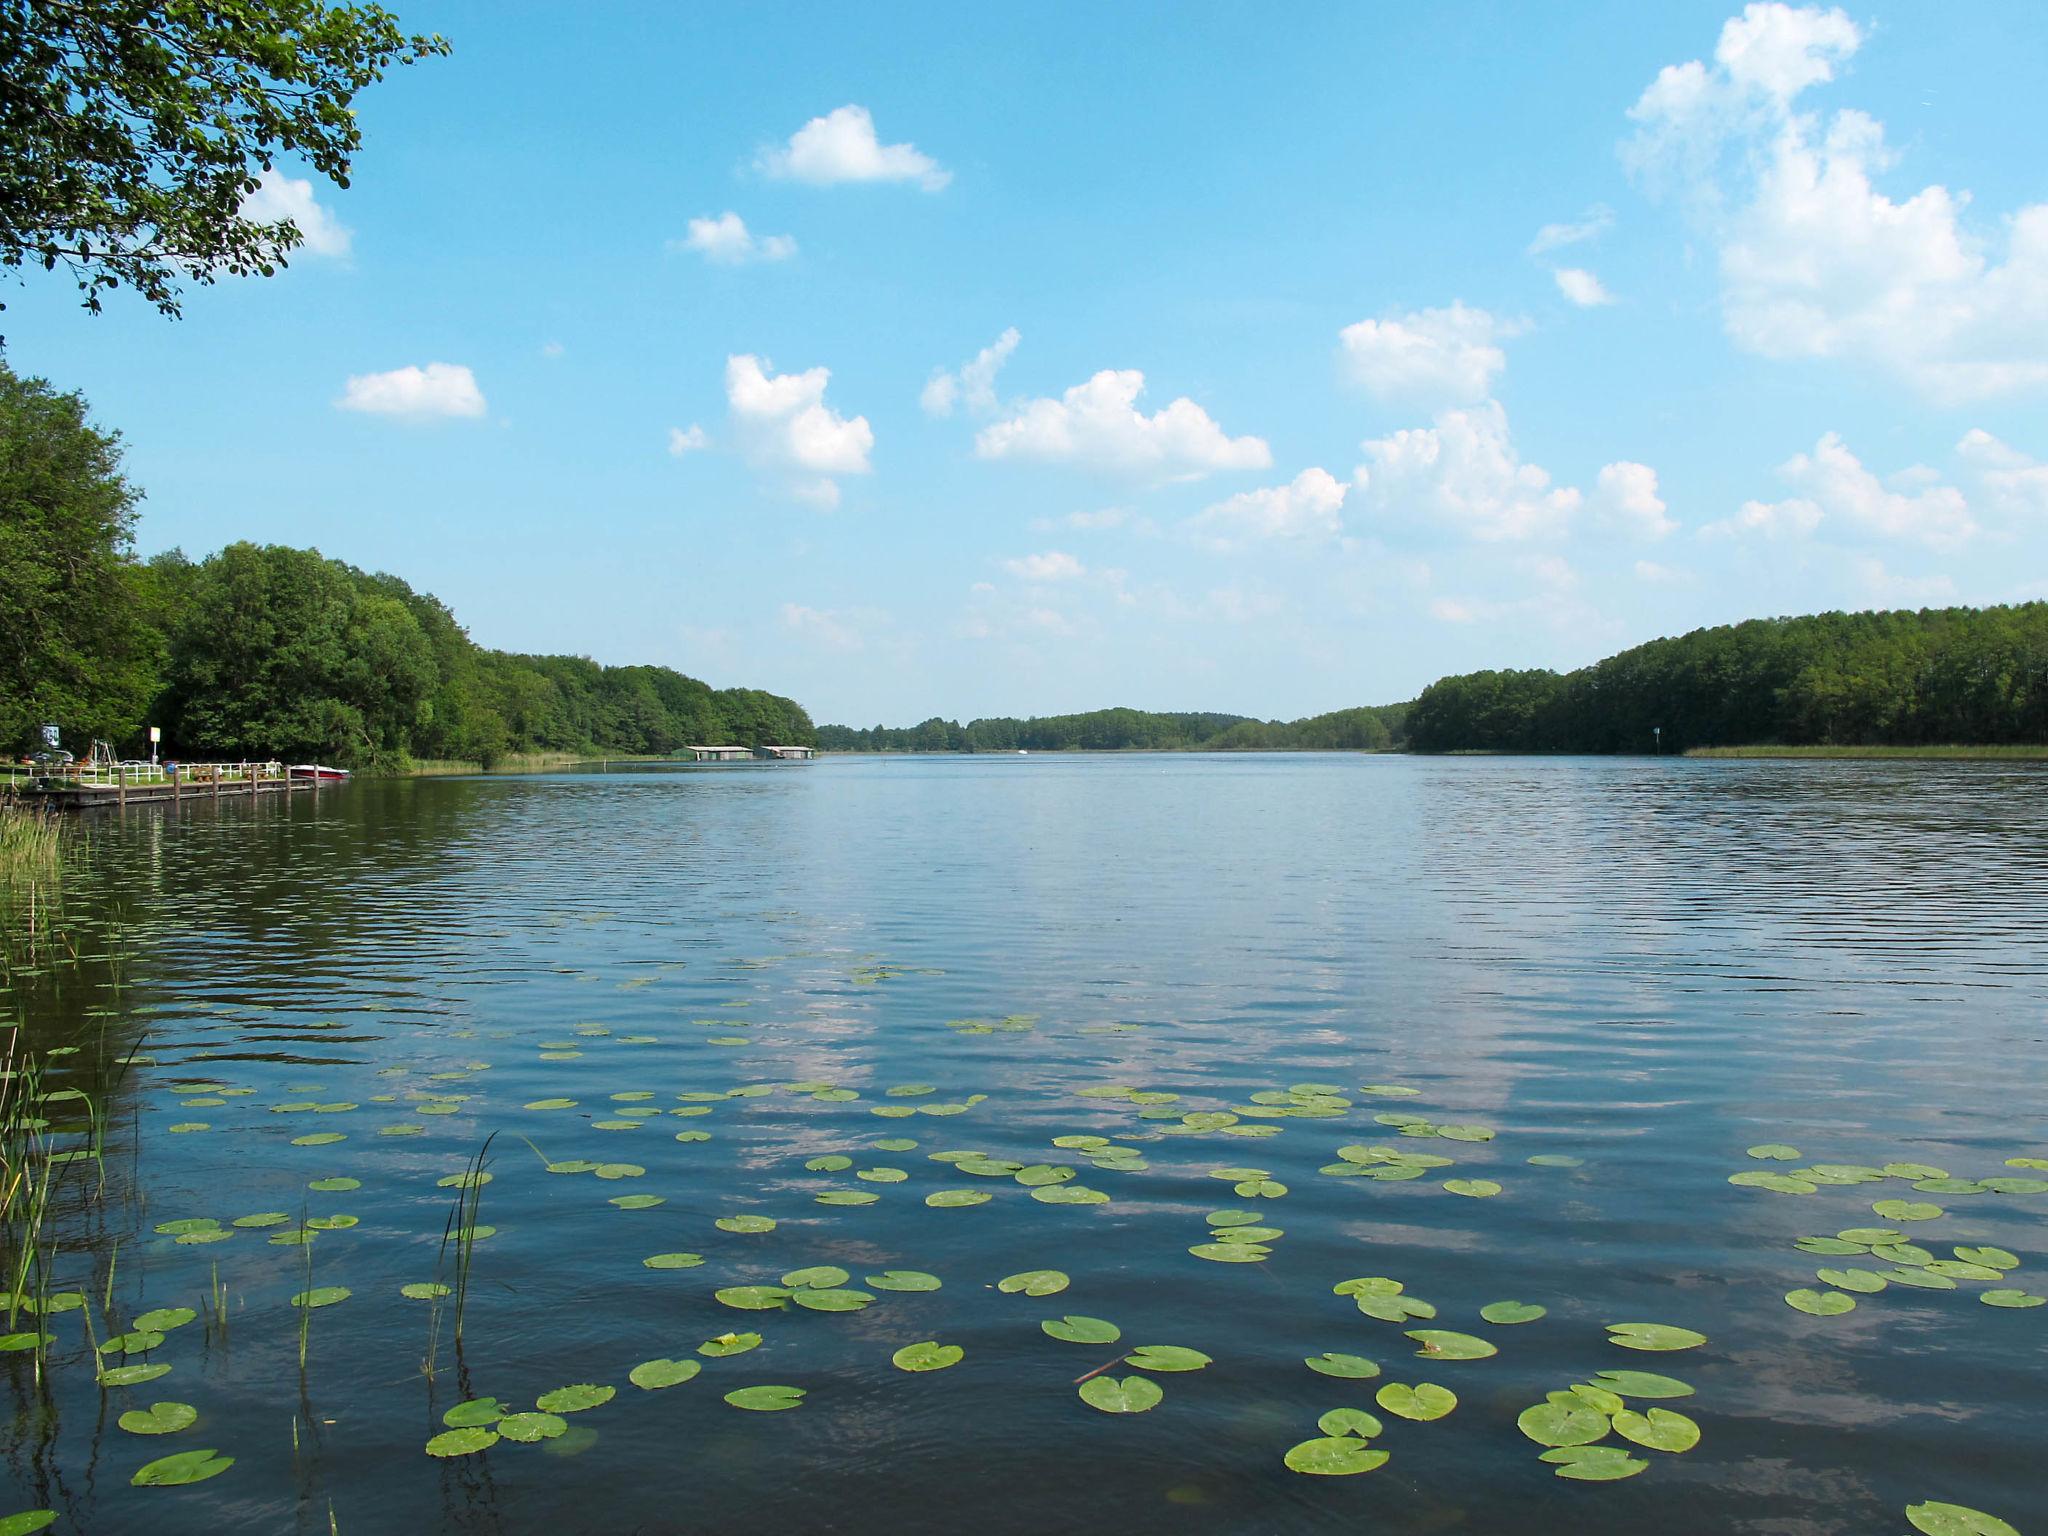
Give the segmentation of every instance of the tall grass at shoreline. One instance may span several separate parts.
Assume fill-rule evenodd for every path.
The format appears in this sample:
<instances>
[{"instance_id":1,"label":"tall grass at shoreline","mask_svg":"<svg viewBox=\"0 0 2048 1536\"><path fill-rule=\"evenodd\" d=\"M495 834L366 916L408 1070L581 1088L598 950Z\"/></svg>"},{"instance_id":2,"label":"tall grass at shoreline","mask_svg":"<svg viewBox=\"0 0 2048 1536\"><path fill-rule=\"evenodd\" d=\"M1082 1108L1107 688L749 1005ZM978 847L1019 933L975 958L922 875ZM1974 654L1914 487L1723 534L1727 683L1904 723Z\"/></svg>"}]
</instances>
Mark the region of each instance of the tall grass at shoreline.
<instances>
[{"instance_id":1,"label":"tall grass at shoreline","mask_svg":"<svg viewBox=\"0 0 2048 1536\"><path fill-rule=\"evenodd\" d=\"M1750 759L1874 759L2048 761L2048 744L1879 746L1761 745L1692 748L1683 755L1688 757Z\"/></svg>"}]
</instances>

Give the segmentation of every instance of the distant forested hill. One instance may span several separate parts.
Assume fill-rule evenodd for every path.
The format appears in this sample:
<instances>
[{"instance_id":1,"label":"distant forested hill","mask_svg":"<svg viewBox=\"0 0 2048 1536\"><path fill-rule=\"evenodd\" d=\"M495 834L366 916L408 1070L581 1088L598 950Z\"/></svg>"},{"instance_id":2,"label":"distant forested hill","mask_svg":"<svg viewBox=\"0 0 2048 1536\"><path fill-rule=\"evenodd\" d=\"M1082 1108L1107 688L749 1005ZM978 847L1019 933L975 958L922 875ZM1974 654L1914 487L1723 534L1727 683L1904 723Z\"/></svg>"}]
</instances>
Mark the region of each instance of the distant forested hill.
<instances>
[{"instance_id":1,"label":"distant forested hill","mask_svg":"<svg viewBox=\"0 0 2048 1536\"><path fill-rule=\"evenodd\" d=\"M937 718L906 728L822 726L817 731L818 746L829 751L965 752L1151 749L1213 750L1303 748L1383 750L1399 746L1403 705L1348 709L1292 722L1266 721L1220 713L1162 713L1116 708L1064 716L977 719L965 725Z\"/></svg>"}]
</instances>

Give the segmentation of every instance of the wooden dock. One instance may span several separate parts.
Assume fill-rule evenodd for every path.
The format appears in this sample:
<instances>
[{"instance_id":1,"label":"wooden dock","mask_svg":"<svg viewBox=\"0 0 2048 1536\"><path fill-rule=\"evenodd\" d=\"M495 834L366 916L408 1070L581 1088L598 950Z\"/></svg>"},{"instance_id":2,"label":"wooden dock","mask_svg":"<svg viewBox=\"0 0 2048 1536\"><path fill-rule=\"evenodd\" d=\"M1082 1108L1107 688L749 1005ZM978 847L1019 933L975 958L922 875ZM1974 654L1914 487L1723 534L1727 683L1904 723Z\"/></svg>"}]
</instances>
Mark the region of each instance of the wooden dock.
<instances>
[{"instance_id":1,"label":"wooden dock","mask_svg":"<svg viewBox=\"0 0 2048 1536\"><path fill-rule=\"evenodd\" d=\"M66 810L122 809L132 804L176 804L180 802L338 789L346 782L295 771L281 763L180 764L170 768L131 763L103 769L90 768L52 774L32 780L18 792L29 802Z\"/></svg>"}]
</instances>

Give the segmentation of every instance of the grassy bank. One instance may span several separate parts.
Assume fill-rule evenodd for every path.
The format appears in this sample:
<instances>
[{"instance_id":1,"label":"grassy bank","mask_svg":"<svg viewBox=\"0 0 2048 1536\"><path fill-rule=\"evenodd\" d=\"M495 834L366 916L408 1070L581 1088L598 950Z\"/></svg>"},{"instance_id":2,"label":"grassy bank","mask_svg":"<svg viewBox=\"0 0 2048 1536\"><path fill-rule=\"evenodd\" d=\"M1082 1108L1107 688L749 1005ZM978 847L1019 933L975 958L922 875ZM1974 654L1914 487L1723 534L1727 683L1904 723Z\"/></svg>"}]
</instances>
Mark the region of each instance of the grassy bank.
<instances>
[{"instance_id":1,"label":"grassy bank","mask_svg":"<svg viewBox=\"0 0 2048 1536\"><path fill-rule=\"evenodd\" d=\"M487 770L477 761L434 759L413 760L406 766L378 776L393 777L461 775L484 772L499 773L527 773L600 763L652 763L678 761L672 757L653 755L626 756L552 752L507 754L495 760Z\"/></svg>"},{"instance_id":2,"label":"grassy bank","mask_svg":"<svg viewBox=\"0 0 2048 1536\"><path fill-rule=\"evenodd\" d=\"M1687 757L1755 759L1860 759L2048 761L2048 745L1817 746L1758 745L1698 748L1687 751Z\"/></svg>"}]
</instances>

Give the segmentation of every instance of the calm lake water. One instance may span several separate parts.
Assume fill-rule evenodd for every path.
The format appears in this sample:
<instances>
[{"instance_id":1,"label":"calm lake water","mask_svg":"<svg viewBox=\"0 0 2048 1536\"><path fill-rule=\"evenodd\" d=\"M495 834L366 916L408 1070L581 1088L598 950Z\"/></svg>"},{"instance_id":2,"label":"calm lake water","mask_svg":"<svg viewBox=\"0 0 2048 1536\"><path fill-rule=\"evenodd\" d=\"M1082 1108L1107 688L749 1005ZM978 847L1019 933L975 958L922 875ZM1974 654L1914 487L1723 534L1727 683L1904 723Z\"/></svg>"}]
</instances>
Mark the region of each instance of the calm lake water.
<instances>
[{"instance_id":1,"label":"calm lake water","mask_svg":"<svg viewBox=\"0 0 2048 1536\"><path fill-rule=\"evenodd\" d=\"M1983 1291L2048 1291L2047 1173L2006 1160L2048 1158L2048 774L2021 765L1226 756L911 759L356 784L339 793L89 821L94 899L70 904L82 957L15 972L0 1000L50 1060L45 1085L106 1095L104 1178L76 1163L51 1224L58 1281L91 1301L48 1318L47 1398L28 1352L0 1354L10 1409L0 1511L50 1506L70 1532L455 1532L1238 1532L1903 1534L1907 1503L1948 1499L2048 1531L2048 1309L1983 1305ZM1546 1394L1618 1369L1667 1375L1702 1438L1623 1482L1564 1481L1516 1421ZM494 1395L509 1413L581 1382L617 1389L555 1438L438 1460L423 1449L456 1402ZM456 1176L492 1136L460 1350L443 1307L435 1375L423 1374L435 1306L400 1289L438 1278ZM1164 1396L1149 1412L1106 1414L1081 1399L1076 1379L1148 1343L1202 1351L1205 1369L1151 1373ZM1282 1459L1341 1407L1374 1413L1386 1464L1359 1476L1302 1476ZM734 1310L713 1295L822 1265L876 1299L862 1311ZM90 1343L154 1307L202 1313L116 1363L170 1365L156 1381L101 1390ZM1785 1303L1825 1267L1918 1273L1827 1317ZM145 1462L208 1446L235 1465L192 1487L131 1487ZM1435 1319L1377 1320L1334 1285L1390 1276ZM1255 1263L1198 1258L1236 1210L1277 1235ZM1456 1393L1448 1416L1415 1422L1375 1405L1381 1387L1428 1382ZM1927 1253L1816 1255L1796 1240L1888 1228ZM1487 1359L1420 1358L1404 1328L1454 1329L1498 1346ZM1670 1353L1616 1348L1608 1323L1696 1329L1707 1342ZM1957 1246L2004 1249L2018 1264L1933 1290ZM144 1436L115 1422L158 1401L193 1405L195 1426ZM1373 1171L1414 1153L1453 1160L1408 1178L1338 1176L1344 1146ZM723 1394L759 1384L802 1389L794 1412L741 1412ZM1061 1342L1039 1325L1072 1313L1117 1325L1116 1344ZM903 1372L891 1353L930 1339L965 1351L949 1370ZM627 1373L655 1358L702 1361L695 1378L650 1391ZM1331 1378L1303 1363L1330 1350L1378 1363L1374 1379ZM1070 1277L1057 1294L1003 1293L996 1282L1035 1269ZM1508 1298L1548 1308L1538 1321L1497 1326L1478 1309ZM1728 1182L1824 1165L1802 1194ZM939 1277L922 1293L865 1285L889 1269ZM1027 1185L997 1163L1074 1169L1063 1182ZM303 1315L288 1300L311 1285L352 1294ZM704 1358L702 1342L757 1331L758 1348ZM44 1109L67 1147L78 1101Z\"/></svg>"}]
</instances>

